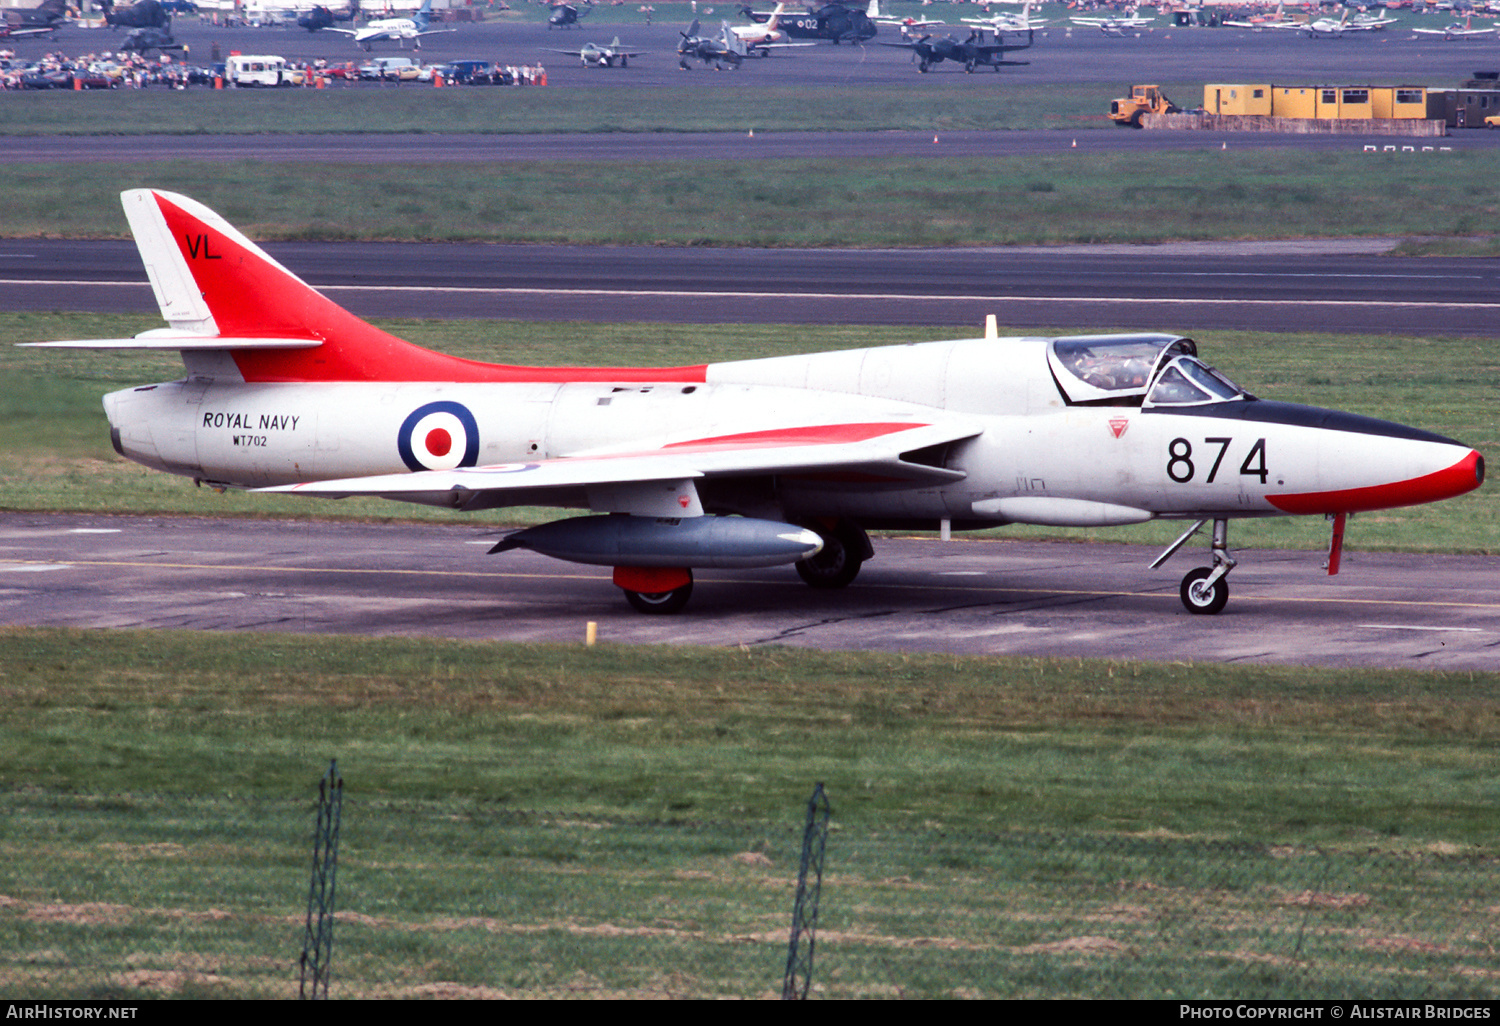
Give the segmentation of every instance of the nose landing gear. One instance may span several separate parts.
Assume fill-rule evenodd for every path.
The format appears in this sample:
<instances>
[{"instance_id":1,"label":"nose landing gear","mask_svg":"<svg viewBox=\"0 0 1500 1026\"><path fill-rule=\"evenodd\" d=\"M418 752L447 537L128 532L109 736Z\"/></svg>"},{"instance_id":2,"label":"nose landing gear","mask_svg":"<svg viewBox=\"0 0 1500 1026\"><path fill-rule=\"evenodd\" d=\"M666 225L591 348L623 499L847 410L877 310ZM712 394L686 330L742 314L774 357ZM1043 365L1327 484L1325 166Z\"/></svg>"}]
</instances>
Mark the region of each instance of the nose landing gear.
<instances>
[{"instance_id":1,"label":"nose landing gear","mask_svg":"<svg viewBox=\"0 0 1500 1026\"><path fill-rule=\"evenodd\" d=\"M1212 567L1200 567L1189 572L1181 581L1180 596L1184 606L1189 612L1199 615L1216 615L1224 609L1229 597L1227 575L1238 563L1230 554L1227 545L1227 519L1214 519L1212 533ZM1152 569L1158 568L1208 522L1200 519L1151 564Z\"/></svg>"}]
</instances>

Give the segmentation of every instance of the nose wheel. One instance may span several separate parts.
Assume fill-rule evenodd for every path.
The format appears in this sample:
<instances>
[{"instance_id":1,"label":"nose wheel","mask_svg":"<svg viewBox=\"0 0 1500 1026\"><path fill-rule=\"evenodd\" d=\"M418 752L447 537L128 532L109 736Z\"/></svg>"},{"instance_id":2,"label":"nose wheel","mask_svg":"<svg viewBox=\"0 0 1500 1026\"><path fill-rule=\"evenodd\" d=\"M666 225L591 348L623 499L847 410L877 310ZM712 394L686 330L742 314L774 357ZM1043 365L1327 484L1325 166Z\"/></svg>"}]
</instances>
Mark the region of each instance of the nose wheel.
<instances>
[{"instance_id":1,"label":"nose wheel","mask_svg":"<svg viewBox=\"0 0 1500 1026\"><path fill-rule=\"evenodd\" d=\"M1185 607L1194 614L1211 615L1219 613L1227 603L1229 594L1228 581L1222 574L1214 580L1209 580L1215 572L1210 568L1204 567L1192 570L1182 580L1180 590L1181 599Z\"/></svg>"},{"instance_id":2,"label":"nose wheel","mask_svg":"<svg viewBox=\"0 0 1500 1026\"><path fill-rule=\"evenodd\" d=\"M1180 587L1180 597L1185 609L1196 615L1216 615L1224 609L1229 597L1228 574L1238 563L1230 554L1227 545L1227 519L1217 519L1213 521L1212 542L1212 566L1196 568L1183 577ZM1182 535L1150 566L1157 569L1203 527L1206 521L1199 521Z\"/></svg>"}]
</instances>

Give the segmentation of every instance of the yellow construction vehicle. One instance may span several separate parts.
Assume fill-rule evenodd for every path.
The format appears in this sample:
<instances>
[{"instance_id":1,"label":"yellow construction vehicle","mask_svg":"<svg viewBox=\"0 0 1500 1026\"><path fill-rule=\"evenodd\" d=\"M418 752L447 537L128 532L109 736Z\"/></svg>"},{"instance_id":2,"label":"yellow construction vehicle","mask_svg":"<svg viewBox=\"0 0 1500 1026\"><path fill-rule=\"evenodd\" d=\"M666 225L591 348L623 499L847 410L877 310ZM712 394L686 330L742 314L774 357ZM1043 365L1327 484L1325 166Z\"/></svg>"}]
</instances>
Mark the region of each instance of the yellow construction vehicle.
<instances>
[{"instance_id":1,"label":"yellow construction vehicle","mask_svg":"<svg viewBox=\"0 0 1500 1026\"><path fill-rule=\"evenodd\" d=\"M1109 117L1122 127L1141 128L1141 117L1147 113L1177 113L1180 109L1170 101L1157 85L1133 85L1129 97L1112 100Z\"/></svg>"}]
</instances>

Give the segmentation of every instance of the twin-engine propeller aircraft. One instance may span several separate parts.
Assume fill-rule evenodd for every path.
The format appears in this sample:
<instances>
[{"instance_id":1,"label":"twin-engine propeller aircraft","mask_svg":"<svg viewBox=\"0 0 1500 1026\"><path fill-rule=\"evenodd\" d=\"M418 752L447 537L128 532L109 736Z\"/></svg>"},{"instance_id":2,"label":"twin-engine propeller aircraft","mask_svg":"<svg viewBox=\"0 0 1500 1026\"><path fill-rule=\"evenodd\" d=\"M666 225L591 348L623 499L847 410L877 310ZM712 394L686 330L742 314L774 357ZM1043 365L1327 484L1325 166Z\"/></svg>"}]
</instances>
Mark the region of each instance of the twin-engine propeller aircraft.
<instances>
[{"instance_id":1,"label":"twin-engine propeller aircraft","mask_svg":"<svg viewBox=\"0 0 1500 1026\"><path fill-rule=\"evenodd\" d=\"M369 21L364 27L357 29L343 29L332 25L324 26L329 31L350 36L354 42L369 51L375 41L392 40L404 47L405 41L411 40L415 48L420 49L422 37L434 34L454 33L457 29L431 29L432 0L424 0L414 18L388 18Z\"/></svg>"},{"instance_id":2,"label":"twin-engine propeller aircraft","mask_svg":"<svg viewBox=\"0 0 1500 1026\"><path fill-rule=\"evenodd\" d=\"M1345 514L1436 501L1480 486L1484 460L1466 445L1418 429L1344 413L1256 399L1200 360L1193 340L1162 334L967 339L679 367L638 369L504 366L470 361L419 348L354 317L304 283L213 212L181 195L141 188L123 193L126 213L167 326L132 338L39 343L70 348L181 350L185 378L111 393L104 399L113 445L125 458L216 486L334 497L369 495L466 511L526 504L578 508L592 513L511 533L491 551L525 547L563 560L614 567L614 581L640 611L676 612L689 600L695 568L794 565L818 589L848 586L873 551L865 529L984 528L1010 523L1105 527L1166 518L1194 524L1156 561L1159 566L1210 520L1212 562L1182 579L1181 600L1193 613L1218 613L1228 598L1228 522L1233 518L1328 514L1336 517L1328 569L1336 573Z\"/></svg>"}]
</instances>

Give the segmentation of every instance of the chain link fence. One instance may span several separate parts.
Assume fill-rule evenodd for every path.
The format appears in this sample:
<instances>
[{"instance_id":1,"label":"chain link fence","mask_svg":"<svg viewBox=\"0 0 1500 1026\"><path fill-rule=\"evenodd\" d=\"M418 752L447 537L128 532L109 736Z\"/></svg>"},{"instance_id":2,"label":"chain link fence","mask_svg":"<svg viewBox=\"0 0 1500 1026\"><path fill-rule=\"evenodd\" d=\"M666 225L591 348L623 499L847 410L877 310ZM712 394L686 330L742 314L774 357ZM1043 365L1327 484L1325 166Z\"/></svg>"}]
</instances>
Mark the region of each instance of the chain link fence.
<instances>
[{"instance_id":1,"label":"chain link fence","mask_svg":"<svg viewBox=\"0 0 1500 1026\"><path fill-rule=\"evenodd\" d=\"M1491 856L1431 850L1386 853L1089 833L952 833L934 826L842 821L833 793L808 997L1379 998L1493 998L1500 994L1500 862ZM329 998L781 997L803 846L803 802L789 801L785 823L665 818L647 821L515 811L474 802L385 802L350 790L343 803L333 932L325 966ZM0 998L297 997L315 821L312 801L169 795L68 795L18 790L0 796Z\"/></svg>"}]
</instances>

